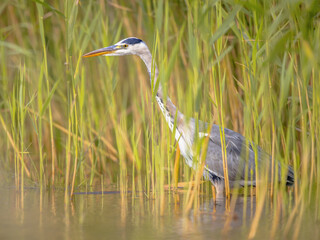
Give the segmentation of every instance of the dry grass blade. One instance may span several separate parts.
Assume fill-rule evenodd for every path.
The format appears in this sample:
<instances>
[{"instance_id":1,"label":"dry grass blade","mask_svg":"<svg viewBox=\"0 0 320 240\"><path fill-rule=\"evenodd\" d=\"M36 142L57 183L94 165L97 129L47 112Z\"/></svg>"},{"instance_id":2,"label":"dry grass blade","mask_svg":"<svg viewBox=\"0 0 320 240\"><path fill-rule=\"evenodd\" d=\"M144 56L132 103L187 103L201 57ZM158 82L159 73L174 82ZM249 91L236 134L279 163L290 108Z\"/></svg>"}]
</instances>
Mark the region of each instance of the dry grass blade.
<instances>
[{"instance_id":1,"label":"dry grass blade","mask_svg":"<svg viewBox=\"0 0 320 240\"><path fill-rule=\"evenodd\" d=\"M15 152L18 156L20 161L21 161L21 164L23 164L25 172L27 173L28 177L30 177L30 172L27 167L24 163L23 161L20 153L11 136L8 130L7 129L6 125L3 119L2 115L0 115L0 120L3 128L6 134L8 139L9 139L10 143L13 148Z\"/></svg>"}]
</instances>

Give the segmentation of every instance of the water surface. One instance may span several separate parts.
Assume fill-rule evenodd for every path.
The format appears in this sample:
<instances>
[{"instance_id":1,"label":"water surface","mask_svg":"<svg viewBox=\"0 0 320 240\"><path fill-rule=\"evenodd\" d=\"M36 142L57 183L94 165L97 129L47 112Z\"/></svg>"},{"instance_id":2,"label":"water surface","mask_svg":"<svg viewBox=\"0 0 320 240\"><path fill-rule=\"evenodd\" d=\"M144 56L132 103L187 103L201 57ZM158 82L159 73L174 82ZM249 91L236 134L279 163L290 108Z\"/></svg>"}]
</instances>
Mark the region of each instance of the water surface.
<instances>
[{"instance_id":1,"label":"water surface","mask_svg":"<svg viewBox=\"0 0 320 240\"><path fill-rule=\"evenodd\" d=\"M244 215L244 198L239 198L236 203L234 212L230 212L224 201L219 201L216 205L210 196L199 197L199 210L196 214L192 209L186 216L184 210L184 198L186 193L170 194L166 193L162 207L158 199L147 198L143 193L139 196L134 196L130 193L124 196L117 192L108 192L108 194L75 194L73 200L65 204L64 191L46 191L41 195L39 189L25 189L23 199L20 192L12 188L1 188L0 208L1 212L0 223L0 239L157 239L232 239L247 238L255 210L255 199L247 198ZM262 218L257 238L268 239L272 219L265 213ZM312 236L319 236L319 230L315 230Z\"/></svg>"}]
</instances>

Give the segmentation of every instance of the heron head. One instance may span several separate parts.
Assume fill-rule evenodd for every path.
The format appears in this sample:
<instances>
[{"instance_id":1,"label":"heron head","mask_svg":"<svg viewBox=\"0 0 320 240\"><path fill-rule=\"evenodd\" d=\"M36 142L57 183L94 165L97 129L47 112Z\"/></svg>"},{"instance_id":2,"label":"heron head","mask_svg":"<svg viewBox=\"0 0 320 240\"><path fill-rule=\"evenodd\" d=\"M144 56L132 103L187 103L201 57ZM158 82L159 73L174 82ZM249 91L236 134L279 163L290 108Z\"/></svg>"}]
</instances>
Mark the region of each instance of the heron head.
<instances>
[{"instance_id":1,"label":"heron head","mask_svg":"<svg viewBox=\"0 0 320 240\"><path fill-rule=\"evenodd\" d=\"M99 55L106 56L113 56L134 55L139 55L143 54L146 49L148 49L145 43L140 39L134 37L130 37L122 40L115 44L111 46L95 50L91 52L85 54L81 57L86 57L101 56Z\"/></svg>"}]
</instances>

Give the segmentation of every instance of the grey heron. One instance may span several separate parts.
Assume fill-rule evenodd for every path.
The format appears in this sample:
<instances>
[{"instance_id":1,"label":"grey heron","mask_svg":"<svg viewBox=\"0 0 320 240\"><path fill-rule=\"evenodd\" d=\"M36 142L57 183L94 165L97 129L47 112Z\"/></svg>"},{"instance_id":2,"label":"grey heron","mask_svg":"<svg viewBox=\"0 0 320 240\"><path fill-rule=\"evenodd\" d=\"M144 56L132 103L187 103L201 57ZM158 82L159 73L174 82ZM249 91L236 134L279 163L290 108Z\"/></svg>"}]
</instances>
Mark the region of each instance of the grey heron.
<instances>
[{"instance_id":1,"label":"grey heron","mask_svg":"<svg viewBox=\"0 0 320 240\"><path fill-rule=\"evenodd\" d=\"M196 138L200 137L209 137L205 161L205 165L203 174L205 178L210 180L215 187L217 195L221 197L225 188L225 173L224 168L227 168L228 179L230 186L256 185L258 180L256 177L256 169L263 171L268 171L269 177L278 171L278 180L281 181L281 168L280 164L274 164L278 167L271 167L271 157L258 146L247 141L241 134L226 128L223 129L219 126L214 124L211 126L207 123L200 121L197 122L194 118L187 119L176 107L172 102L169 97L164 98L163 90L160 82L155 97L160 108L171 131L173 131L175 121L176 121L175 138L179 145L181 153L185 159L186 164L194 168L194 154L192 148ZM104 56L112 56L135 55L139 56L146 65L150 78L151 83L155 84L158 77L158 68L153 62L152 55L147 45L140 39L134 37L130 37L120 41L114 45L96 50L83 55L83 57ZM285 180L287 185L292 185L294 181L294 172L290 166L284 166L287 170ZM223 154L226 154L226 166L223 166ZM222 129L224 132L224 138L221 135ZM152 76L152 69L154 69L154 73ZM209 133L207 128L211 127ZM224 151L222 146L226 146ZM225 145L221 140L224 139ZM256 167L256 161L258 166Z\"/></svg>"}]
</instances>

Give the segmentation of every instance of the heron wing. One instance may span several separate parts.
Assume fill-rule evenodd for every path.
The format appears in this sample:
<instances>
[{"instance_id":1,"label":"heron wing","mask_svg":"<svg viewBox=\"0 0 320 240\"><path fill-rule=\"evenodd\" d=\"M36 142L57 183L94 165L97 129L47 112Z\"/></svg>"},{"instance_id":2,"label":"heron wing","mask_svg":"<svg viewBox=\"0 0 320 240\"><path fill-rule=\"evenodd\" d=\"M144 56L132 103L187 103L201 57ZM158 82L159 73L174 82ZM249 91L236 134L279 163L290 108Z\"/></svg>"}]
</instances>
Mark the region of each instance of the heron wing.
<instances>
[{"instance_id":1,"label":"heron wing","mask_svg":"<svg viewBox=\"0 0 320 240\"><path fill-rule=\"evenodd\" d=\"M211 129L210 135L210 139L207 152L206 160L206 164L207 168L214 172L217 176L222 177L224 176L223 165L223 151L225 151L227 157L226 160L228 168L229 181L244 180L246 173L247 170L248 177L247 179L255 180L255 155L259 161L262 159L270 159L269 155L263 151L260 147L256 146L251 143L247 142L245 138L240 134L229 129L225 128L224 129L225 148L222 148L221 139L222 141L222 128L217 125L213 125ZM256 148L256 156L253 147ZM266 162L270 160L266 160Z\"/></svg>"}]
</instances>

